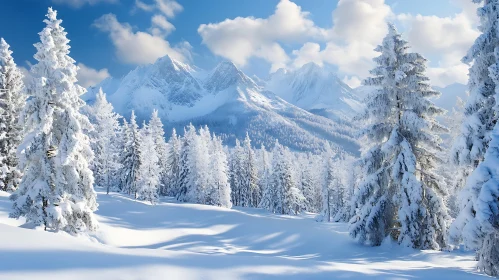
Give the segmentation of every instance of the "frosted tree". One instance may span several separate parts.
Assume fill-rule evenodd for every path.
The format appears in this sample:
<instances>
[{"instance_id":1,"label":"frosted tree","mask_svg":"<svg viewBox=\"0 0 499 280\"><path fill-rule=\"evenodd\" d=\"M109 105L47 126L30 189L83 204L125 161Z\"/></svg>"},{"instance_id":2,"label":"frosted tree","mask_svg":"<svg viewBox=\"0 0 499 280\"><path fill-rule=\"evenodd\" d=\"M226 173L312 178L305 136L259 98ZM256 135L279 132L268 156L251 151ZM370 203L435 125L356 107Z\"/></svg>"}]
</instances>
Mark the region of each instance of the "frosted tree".
<instances>
[{"instance_id":1,"label":"frosted tree","mask_svg":"<svg viewBox=\"0 0 499 280\"><path fill-rule=\"evenodd\" d=\"M225 152L222 144L222 140L218 137L214 137L211 143L211 148L212 152L210 160L210 168L212 176L211 188L208 193L208 204L214 205L227 208L232 208L231 197L231 191L229 181L227 156Z\"/></svg>"},{"instance_id":2,"label":"frosted tree","mask_svg":"<svg viewBox=\"0 0 499 280\"><path fill-rule=\"evenodd\" d=\"M317 193L319 182L317 181L315 169L319 166L315 166L312 161L312 155L306 153L306 156L299 158L298 162L299 166L300 185L300 189L305 198L305 210L311 212L317 212L321 210L317 206Z\"/></svg>"},{"instance_id":3,"label":"frosted tree","mask_svg":"<svg viewBox=\"0 0 499 280\"><path fill-rule=\"evenodd\" d=\"M258 178L259 178L258 184L260 189L262 193L260 201L257 207L265 208L269 209L271 202L267 200L274 196L271 195L272 190L270 186L271 178L271 168L269 154L266 150L264 145L262 145L260 151L260 160L258 164L260 168L259 174Z\"/></svg>"},{"instance_id":4,"label":"frosted tree","mask_svg":"<svg viewBox=\"0 0 499 280\"><path fill-rule=\"evenodd\" d=\"M253 207L257 207L261 199L261 191L258 184L257 171L256 169L255 154L251 146L251 140L247 133L245 139L243 143L244 155L242 164L244 173L243 176L243 189L249 190L249 197L248 206Z\"/></svg>"},{"instance_id":5,"label":"frosted tree","mask_svg":"<svg viewBox=\"0 0 499 280\"><path fill-rule=\"evenodd\" d=\"M164 195L168 191L166 190L168 183L168 170L169 172L168 163L168 149L166 141L165 143L163 124L161 120L158 115L158 111L154 109L149 123L150 133L153 135L155 147L156 152L159 160L158 165L159 163L160 193Z\"/></svg>"},{"instance_id":6,"label":"frosted tree","mask_svg":"<svg viewBox=\"0 0 499 280\"><path fill-rule=\"evenodd\" d=\"M450 235L455 244L463 241L468 248L476 250L479 269L491 276L499 276L499 253L497 249L499 244L499 144L499 124L496 123L494 129L490 135L491 141L490 141L483 160L471 174L468 178L465 187L461 193L459 199L461 211L451 226ZM489 74L495 84L499 83L499 49L495 49L496 62L488 68ZM495 97L499 98L499 87L495 87ZM496 116L499 112L497 103L494 108Z\"/></svg>"},{"instance_id":7,"label":"frosted tree","mask_svg":"<svg viewBox=\"0 0 499 280\"><path fill-rule=\"evenodd\" d=\"M301 192L296 186L292 174L292 166L291 166L289 150L276 142L275 146L273 150L272 171L271 183L264 192L264 197L262 198L261 207L265 208L275 213L282 214L298 214L303 208L305 198Z\"/></svg>"},{"instance_id":8,"label":"frosted tree","mask_svg":"<svg viewBox=\"0 0 499 280\"><path fill-rule=\"evenodd\" d=\"M473 0L473 2L484 4L478 10L478 15L480 19L480 24L479 28L481 35L477 38L465 57L461 60L465 63L472 64L469 70L468 90L470 95L465 108L465 119L462 125L461 134L456 140L453 147L452 158L455 163L468 169L464 171L469 174L482 161L490 139L489 135L497 119L493 109L496 102L494 96L497 83L492 79L489 67L496 63L497 59L494 52L499 43L499 39L497 31L497 25L499 14L499 2L495 0Z\"/></svg>"},{"instance_id":9,"label":"frosted tree","mask_svg":"<svg viewBox=\"0 0 499 280\"><path fill-rule=\"evenodd\" d=\"M137 170L137 199L148 201L152 204L157 203L158 197L158 188L160 184L160 180L161 172L159 163L160 161L158 155L157 148L156 137L151 126L144 126L142 129L143 132L139 144L139 161L140 163Z\"/></svg>"},{"instance_id":10,"label":"frosted tree","mask_svg":"<svg viewBox=\"0 0 499 280\"><path fill-rule=\"evenodd\" d=\"M180 185L180 159L182 143L181 139L178 136L175 129L173 129L171 138L169 140L167 161L168 179L167 188L164 189L163 195L177 196L180 188L179 183Z\"/></svg>"},{"instance_id":11,"label":"frosted tree","mask_svg":"<svg viewBox=\"0 0 499 280\"><path fill-rule=\"evenodd\" d=\"M443 198L447 194L441 183L442 179L433 171L440 160L437 155L441 150L439 134L447 131L435 121L435 116L444 112L427 99L440 93L432 90L425 73L425 60L420 54L407 52L408 43L403 40L393 25L389 25L389 33L376 49L381 55L373 60L378 64L370 73L374 76L364 81L366 85L374 86L378 89L366 99L366 111L359 117L369 123L362 133L367 139L368 148L362 154L363 177L353 197L356 207L356 213L350 221L350 234L360 242L374 246L379 245L388 236L407 246L424 249L439 249L446 246L445 236L448 225L448 214Z\"/></svg>"},{"instance_id":12,"label":"frosted tree","mask_svg":"<svg viewBox=\"0 0 499 280\"><path fill-rule=\"evenodd\" d=\"M36 225L43 225L46 229L63 230L73 234L88 230L93 231L98 227L93 212L97 209L96 194L93 188L94 178L88 164L93 156L88 137L82 133L83 129L91 130L91 125L87 118L78 111L86 104L79 97L86 91L76 83L77 67L74 60L69 56L69 41L55 11L49 7L45 27L39 34L41 41L35 45L37 52L34 57L38 63L31 68L32 81L27 87L28 99L21 121L25 124L27 134L19 148L20 166L24 174L17 190L12 194L13 206L11 218L26 217L26 222Z\"/></svg>"},{"instance_id":13,"label":"frosted tree","mask_svg":"<svg viewBox=\"0 0 499 280\"><path fill-rule=\"evenodd\" d=\"M21 173L17 166L18 162L18 158L16 152L18 147L21 142L23 134L23 128L19 121L21 113L26 101L26 96L24 91L23 76L14 61L10 47L3 38L0 38L0 190L9 191L15 190L20 182L21 178Z\"/></svg>"},{"instance_id":14,"label":"frosted tree","mask_svg":"<svg viewBox=\"0 0 499 280\"><path fill-rule=\"evenodd\" d=\"M120 152L117 145L120 129L119 119L121 118L117 113L113 112L113 105L107 101L106 96L100 88L96 96L96 100L94 104L90 109L91 119L93 123L94 129L92 136L94 144L94 170L95 182L96 184L105 188L108 194L111 189L116 190L116 186L119 185L119 172L121 168L121 164L119 162L119 156Z\"/></svg>"},{"instance_id":15,"label":"frosted tree","mask_svg":"<svg viewBox=\"0 0 499 280\"><path fill-rule=\"evenodd\" d=\"M332 210L332 198L333 188L338 186L337 179L334 168L332 157L328 154L326 157L325 174L325 178L322 184L321 199L321 209L320 213L316 219L316 220L321 222L324 221L331 222Z\"/></svg>"},{"instance_id":16,"label":"frosted tree","mask_svg":"<svg viewBox=\"0 0 499 280\"><path fill-rule=\"evenodd\" d=\"M249 187L246 183L245 178L246 173L244 163L244 149L236 138L236 144L230 156L230 177L231 191L232 201L235 206L239 206L248 207L250 200L250 191Z\"/></svg>"},{"instance_id":17,"label":"frosted tree","mask_svg":"<svg viewBox=\"0 0 499 280\"><path fill-rule=\"evenodd\" d=\"M140 145L141 137L140 132L138 126L136 122L136 117L134 111L132 110L130 122L127 126L126 131L127 136L126 137L127 142L125 144L125 148L122 161L123 166L122 183L122 191L131 195L133 194L136 199L137 197L137 189L138 173L138 169L140 165Z\"/></svg>"}]
</instances>

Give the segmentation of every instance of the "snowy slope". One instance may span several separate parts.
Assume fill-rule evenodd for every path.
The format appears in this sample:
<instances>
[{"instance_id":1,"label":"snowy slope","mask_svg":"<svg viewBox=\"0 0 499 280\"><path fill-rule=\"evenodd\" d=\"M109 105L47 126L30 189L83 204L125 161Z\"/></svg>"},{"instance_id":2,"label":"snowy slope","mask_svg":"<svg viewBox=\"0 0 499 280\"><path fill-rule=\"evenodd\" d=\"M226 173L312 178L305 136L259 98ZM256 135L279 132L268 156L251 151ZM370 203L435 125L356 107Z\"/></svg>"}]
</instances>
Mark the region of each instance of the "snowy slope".
<instances>
[{"instance_id":1,"label":"snowy slope","mask_svg":"<svg viewBox=\"0 0 499 280\"><path fill-rule=\"evenodd\" d=\"M287 70L281 69L271 75L269 80L266 84L266 89L274 92L279 96L290 103L309 111L337 119L346 119L350 118L362 109L362 104L360 99L354 94L352 89L338 78L334 73L323 67L311 62L295 70Z\"/></svg>"},{"instance_id":2,"label":"snowy slope","mask_svg":"<svg viewBox=\"0 0 499 280\"><path fill-rule=\"evenodd\" d=\"M139 120L148 119L153 108L157 109L167 128L176 127L181 133L183 126L191 122L195 125L208 125L214 132L225 135L228 144L234 144L236 138L244 138L246 131L251 135L254 145L264 144L271 148L276 139L293 149L307 151L323 150L329 144L339 150L344 150L352 154L358 154L359 146L352 137L354 131L348 125L315 115L289 103L258 85L230 62L223 62L210 72L203 72L164 56L154 64L140 67L125 76L117 89L103 85L103 89L109 95L108 100L114 105L117 112L127 117L134 108ZM88 101L98 87L89 90Z\"/></svg>"},{"instance_id":3,"label":"snowy slope","mask_svg":"<svg viewBox=\"0 0 499 280\"><path fill-rule=\"evenodd\" d=\"M389 244L376 248L360 246L349 238L345 224L334 224L318 223L309 214L298 217L274 215L259 209L225 209L201 205L186 204L164 201L155 206L148 205L117 194L106 195L102 192L98 193L100 230L92 237L73 237L63 233L53 233L15 227L19 222L5 217L10 205L5 193L0 192L0 279L16 280L21 279L83 279L142 279L315 279L481 279L486 277L475 273L472 253L454 252L418 251Z\"/></svg>"}]
</instances>

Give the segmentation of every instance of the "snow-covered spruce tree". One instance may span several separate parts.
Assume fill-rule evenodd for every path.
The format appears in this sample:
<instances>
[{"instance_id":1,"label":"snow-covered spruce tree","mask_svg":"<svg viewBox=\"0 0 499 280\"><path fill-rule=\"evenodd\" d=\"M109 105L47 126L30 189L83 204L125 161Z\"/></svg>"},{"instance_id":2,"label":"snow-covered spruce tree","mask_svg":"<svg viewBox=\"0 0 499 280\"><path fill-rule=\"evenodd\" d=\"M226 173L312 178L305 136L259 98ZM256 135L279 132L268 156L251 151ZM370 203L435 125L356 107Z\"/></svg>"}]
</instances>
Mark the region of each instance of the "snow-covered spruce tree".
<instances>
[{"instance_id":1,"label":"snow-covered spruce tree","mask_svg":"<svg viewBox=\"0 0 499 280\"><path fill-rule=\"evenodd\" d=\"M158 115L158 111L154 109L151 118L149 122L149 128L150 132L153 136L156 152L159 160L158 164L159 164L160 191L158 192L162 195L166 195L167 191L168 179L168 149L166 141L165 143L163 124L161 120Z\"/></svg>"},{"instance_id":2,"label":"snow-covered spruce tree","mask_svg":"<svg viewBox=\"0 0 499 280\"><path fill-rule=\"evenodd\" d=\"M90 108L91 120L93 122L94 130L91 134L93 139L94 153L94 175L96 185L106 188L107 194L111 190L116 191L119 184L119 172L121 168L119 161L120 152L117 145L120 129L119 119L122 117L114 112L112 104L107 101L105 93L99 88L94 105Z\"/></svg>"},{"instance_id":3,"label":"snow-covered spruce tree","mask_svg":"<svg viewBox=\"0 0 499 280\"><path fill-rule=\"evenodd\" d=\"M300 190L295 186L295 182L292 175L292 168L290 160L290 154L289 150L281 145L277 141L273 150L272 171L271 182L267 189L263 192L265 196L262 200L261 207L265 208L277 214L297 214L303 210L304 198Z\"/></svg>"},{"instance_id":4,"label":"snow-covered spruce tree","mask_svg":"<svg viewBox=\"0 0 499 280\"><path fill-rule=\"evenodd\" d=\"M136 122L136 117L134 111L132 110L130 122L127 126L126 131L127 136L126 137L127 142L125 144L125 148L122 161L123 166L122 168L123 172L122 179L122 191L137 198L137 189L138 173L138 169L140 165L140 145L141 137L140 132L138 126Z\"/></svg>"},{"instance_id":5,"label":"snow-covered spruce tree","mask_svg":"<svg viewBox=\"0 0 499 280\"><path fill-rule=\"evenodd\" d=\"M8 191L12 191L16 189L21 180L21 173L17 166L18 160L16 152L23 136L23 128L19 121L21 113L26 101L26 96L24 91L23 76L14 61L10 47L3 38L0 38L0 190Z\"/></svg>"},{"instance_id":6,"label":"snow-covered spruce tree","mask_svg":"<svg viewBox=\"0 0 499 280\"><path fill-rule=\"evenodd\" d=\"M243 143L244 155L242 164L244 173L243 175L244 183L243 181L244 187L242 188L249 190L249 196L248 207L257 207L261 199L261 191L258 184L257 172L256 167L255 154L251 146L251 140L249 137L248 132Z\"/></svg>"},{"instance_id":7,"label":"snow-covered spruce tree","mask_svg":"<svg viewBox=\"0 0 499 280\"><path fill-rule=\"evenodd\" d=\"M260 161L257 165L260 167L259 176L258 175L259 180L258 184L261 191L262 191L262 195L259 203L257 207L269 209L271 204L270 200L273 196L271 192L273 192L270 186L271 180L271 167L269 155L264 145L262 145L260 151Z\"/></svg>"},{"instance_id":8,"label":"snow-covered spruce tree","mask_svg":"<svg viewBox=\"0 0 499 280\"><path fill-rule=\"evenodd\" d=\"M363 177L353 197L357 210L350 222L350 234L360 242L374 246L380 245L386 237L390 236L401 244L415 248L428 249L440 249L447 245L445 239L448 223L448 215L443 199L445 192L441 184L441 178L434 172L436 164L439 160L437 152L441 150L439 134L447 130L437 123L433 117L444 112L435 106L428 98L440 94L432 90L425 74L425 60L420 54L407 52L408 43L403 40L393 25L389 25L389 32L382 44L375 49L382 54L373 60L378 64L371 72L374 77L366 79L365 84L377 87L376 91L367 98L366 111L359 117L369 123L363 132L367 139L368 149L362 154Z\"/></svg>"},{"instance_id":9,"label":"snow-covered spruce tree","mask_svg":"<svg viewBox=\"0 0 499 280\"><path fill-rule=\"evenodd\" d=\"M461 60L465 63L472 64L469 70L468 90L470 95L465 108L465 119L461 128L461 134L455 141L453 146L452 157L453 161L464 169L465 175L469 174L483 159L484 154L488 146L490 132L493 128L497 118L493 108L496 103L494 96L497 84L492 78L490 74L489 67L498 62L494 52L499 44L498 24L499 10L499 1L495 0L472 0L473 2L484 5L479 7L477 13L480 19L480 24L479 29L482 34L477 38L465 57Z\"/></svg>"},{"instance_id":10,"label":"snow-covered spruce tree","mask_svg":"<svg viewBox=\"0 0 499 280\"><path fill-rule=\"evenodd\" d=\"M127 146L130 141L131 137L131 133L129 127L129 125L126 119L127 118L123 118L123 123L120 128L120 137L118 142L116 143L118 147L119 156L119 160L121 167L118 173L119 179L119 183L118 188L120 192L126 193L125 186L126 188L127 183L128 171L125 164L126 160L128 156L128 148Z\"/></svg>"},{"instance_id":11,"label":"snow-covered spruce tree","mask_svg":"<svg viewBox=\"0 0 499 280\"><path fill-rule=\"evenodd\" d=\"M460 195L459 199L461 210L451 227L450 234L452 241L458 244L463 240L466 247L477 251L478 266L480 270L491 276L499 276L499 176L499 123L496 123L494 129L490 135L491 141L490 141L483 160L468 178L465 186ZM495 54L497 62L489 67L489 72L493 82L499 85L499 50L496 49ZM494 108L496 116L499 112L499 106L497 104ZM499 88L497 86L495 98L499 98Z\"/></svg>"},{"instance_id":12,"label":"snow-covered spruce tree","mask_svg":"<svg viewBox=\"0 0 499 280\"><path fill-rule=\"evenodd\" d=\"M178 136L175 129L173 129L171 137L168 144L168 154L167 158L168 160L167 164L168 176L168 180L167 187L165 191L164 195L167 195L177 197L180 188L179 184L180 180L180 159L182 143L181 139Z\"/></svg>"},{"instance_id":13,"label":"snow-covered spruce tree","mask_svg":"<svg viewBox=\"0 0 499 280\"><path fill-rule=\"evenodd\" d=\"M176 198L180 201L203 204L205 203L206 191L209 184L209 173L208 169L209 165L209 158L207 148L207 144L203 140L204 138L197 134L196 130L191 123L184 132L183 141L180 156L179 192Z\"/></svg>"},{"instance_id":14,"label":"snow-covered spruce tree","mask_svg":"<svg viewBox=\"0 0 499 280\"><path fill-rule=\"evenodd\" d=\"M159 159L157 150L156 135L153 134L153 129L147 125L142 128L141 140L139 143L139 161L140 163L137 170L137 199L148 201L152 204L157 203L158 197L158 188L160 183L161 169L160 171Z\"/></svg>"},{"instance_id":15,"label":"snow-covered spruce tree","mask_svg":"<svg viewBox=\"0 0 499 280\"><path fill-rule=\"evenodd\" d=\"M35 44L37 51L34 57L39 62L31 68L32 81L27 87L27 92L30 97L24 110L22 122L26 125L27 135L19 148L20 166L24 174L18 189L10 198L14 201L11 218L25 217L27 222L36 225L44 225L46 229L63 230L73 234L88 230L93 231L98 227L93 212L97 209L96 194L93 188L94 178L88 164L93 156L88 137L82 133L83 129L90 129L91 125L86 116L82 115L78 110L86 104L78 97L86 91L76 83L77 67L74 60L69 56L69 41L55 11L49 7L45 27L40 33L41 42Z\"/></svg>"},{"instance_id":16,"label":"snow-covered spruce tree","mask_svg":"<svg viewBox=\"0 0 499 280\"><path fill-rule=\"evenodd\" d=\"M332 208L332 199L333 187L338 185L333 162L332 158L329 153L325 158L326 162L325 167L325 177L322 183L321 199L322 203L321 209L319 214L316 218L317 221L322 222L331 222Z\"/></svg>"},{"instance_id":17,"label":"snow-covered spruce tree","mask_svg":"<svg viewBox=\"0 0 499 280\"><path fill-rule=\"evenodd\" d=\"M314 169L318 168L312 164L312 154L306 154L305 156L301 157L298 163L300 167L299 171L300 179L300 189L305 198L305 210L311 212L317 213L320 209L316 207L317 205L316 201L317 197L317 192L319 183L316 179Z\"/></svg>"},{"instance_id":18,"label":"snow-covered spruce tree","mask_svg":"<svg viewBox=\"0 0 499 280\"><path fill-rule=\"evenodd\" d=\"M248 187L245 183L246 166L244 164L244 149L241 145L239 140L236 138L236 144L232 151L230 155L230 161L229 165L230 171L231 197L232 202L234 206L239 206L248 207L250 199L250 191Z\"/></svg>"},{"instance_id":19,"label":"snow-covered spruce tree","mask_svg":"<svg viewBox=\"0 0 499 280\"><path fill-rule=\"evenodd\" d=\"M214 205L227 208L232 208L231 197L231 191L229 181L227 156L223 146L221 138L217 137L213 137L210 148L212 152L210 158L210 170L212 175L212 179L210 189L208 192L208 198L207 200L208 204Z\"/></svg>"}]
</instances>

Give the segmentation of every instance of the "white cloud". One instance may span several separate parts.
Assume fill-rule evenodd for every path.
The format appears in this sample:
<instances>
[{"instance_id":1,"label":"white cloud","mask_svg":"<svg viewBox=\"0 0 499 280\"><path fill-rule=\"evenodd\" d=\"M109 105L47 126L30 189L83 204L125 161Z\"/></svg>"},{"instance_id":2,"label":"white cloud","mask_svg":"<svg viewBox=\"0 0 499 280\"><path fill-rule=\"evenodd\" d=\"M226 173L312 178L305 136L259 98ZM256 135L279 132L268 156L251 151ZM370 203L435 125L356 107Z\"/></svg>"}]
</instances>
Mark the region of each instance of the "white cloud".
<instances>
[{"instance_id":1,"label":"white cloud","mask_svg":"<svg viewBox=\"0 0 499 280\"><path fill-rule=\"evenodd\" d=\"M476 25L478 21L476 14L477 5L470 1L458 0L454 0L453 3L461 7L462 11L452 16L444 17L400 14L396 17L405 27L407 37L413 50L421 53L425 56L438 57L438 60L433 61L432 65L428 70L428 74L431 79L432 84L441 87L454 83L466 83L468 78L467 75L469 66L461 63L461 59L466 53L473 43L479 34Z\"/></svg>"},{"instance_id":2,"label":"white cloud","mask_svg":"<svg viewBox=\"0 0 499 280\"><path fill-rule=\"evenodd\" d=\"M352 77L345 76L342 81L346 84L352 88L356 88L360 86L361 86L362 82L360 78L356 76L350 76Z\"/></svg>"},{"instance_id":3,"label":"white cloud","mask_svg":"<svg viewBox=\"0 0 499 280\"><path fill-rule=\"evenodd\" d=\"M108 69L104 68L100 70L97 70L87 66L82 63L78 64L79 69L77 73L77 78L80 85L86 88L97 85L99 83L110 76Z\"/></svg>"},{"instance_id":4,"label":"white cloud","mask_svg":"<svg viewBox=\"0 0 499 280\"><path fill-rule=\"evenodd\" d=\"M172 32L175 30L175 26L168 21L164 16L160 15L154 15L151 20L152 24L152 27L150 28L150 32L155 35L160 36L167 36Z\"/></svg>"},{"instance_id":5,"label":"white cloud","mask_svg":"<svg viewBox=\"0 0 499 280\"><path fill-rule=\"evenodd\" d=\"M299 6L288 0L281 0L278 4L274 13L269 18L239 17L232 19L227 19L218 23L203 24L198 28L198 32L201 36L205 45L215 54L228 59L241 66L245 65L251 57L259 57L264 59L272 64L272 71L284 66L289 62L289 57L281 46L281 43L304 43L308 39L324 40L327 36L327 31L316 26L313 21L308 18L309 14L307 12L303 12Z\"/></svg>"},{"instance_id":6,"label":"white cloud","mask_svg":"<svg viewBox=\"0 0 499 280\"><path fill-rule=\"evenodd\" d=\"M158 10L166 16L166 17L171 18L175 17L175 15L183 10L183 7L177 2L173 0L154 0L154 3L151 4L147 4L139 0L135 1L136 8L146 11L151 12L155 10Z\"/></svg>"},{"instance_id":7,"label":"white cloud","mask_svg":"<svg viewBox=\"0 0 499 280\"><path fill-rule=\"evenodd\" d=\"M387 31L386 21L394 21L402 27L401 31L414 50L433 60L428 72L433 84L443 86L457 82L466 83L468 66L461 63L460 59L471 45L478 34L476 27L478 20L476 14L476 5L467 0L449 0L463 11L452 16L444 17L403 14L395 15L384 0L339 0L336 8L332 13L332 28L328 30L318 27L310 18L308 12L302 11L301 7L288 0L281 0L272 15L267 18L239 17L216 23L203 24L197 29L205 45L215 54L231 60L235 63L243 66L253 57L262 58L271 64L271 72L279 68L297 68L311 61L321 65L326 63L338 66L339 74L349 77L344 80L353 85L369 75L369 71L374 65L372 59L380 54L373 50L381 42ZM285 44L296 49L289 54L281 47Z\"/></svg>"},{"instance_id":8,"label":"white cloud","mask_svg":"<svg viewBox=\"0 0 499 280\"><path fill-rule=\"evenodd\" d=\"M116 54L121 61L132 64L138 64L153 63L157 58L169 55L173 58L182 61L186 61L190 53L190 46L184 42L176 46L172 46L162 35L140 31L134 32L129 24L119 22L114 14L106 14L94 22L94 26L100 30L109 33L110 38L116 49Z\"/></svg>"},{"instance_id":9,"label":"white cloud","mask_svg":"<svg viewBox=\"0 0 499 280\"><path fill-rule=\"evenodd\" d=\"M87 4L92 6L100 3L116 3L120 1L118 0L52 0L53 3L58 4L65 4L71 7L76 8L80 8L85 5Z\"/></svg>"}]
</instances>

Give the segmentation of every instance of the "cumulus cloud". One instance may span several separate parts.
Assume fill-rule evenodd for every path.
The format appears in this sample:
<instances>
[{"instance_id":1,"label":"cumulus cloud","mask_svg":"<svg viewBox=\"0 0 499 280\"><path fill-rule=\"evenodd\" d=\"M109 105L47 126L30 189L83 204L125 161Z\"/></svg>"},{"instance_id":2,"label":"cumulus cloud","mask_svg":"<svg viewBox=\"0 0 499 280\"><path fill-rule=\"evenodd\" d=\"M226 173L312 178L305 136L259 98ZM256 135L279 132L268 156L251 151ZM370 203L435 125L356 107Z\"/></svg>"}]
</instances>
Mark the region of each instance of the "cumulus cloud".
<instances>
[{"instance_id":1,"label":"cumulus cloud","mask_svg":"<svg viewBox=\"0 0 499 280\"><path fill-rule=\"evenodd\" d=\"M108 33L111 40L116 49L116 54L121 61L132 64L139 64L152 63L158 58L169 54L171 57L180 61L187 61L190 53L190 45L184 42L178 45L173 46L165 39L163 35L150 33L141 31L134 31L130 25L126 23L120 23L114 14L106 14L94 22L94 26L100 30Z\"/></svg>"},{"instance_id":2,"label":"cumulus cloud","mask_svg":"<svg viewBox=\"0 0 499 280\"><path fill-rule=\"evenodd\" d=\"M64 4L74 8L80 8L87 4L92 6L100 3L116 3L120 1L118 0L52 0L53 3L58 4Z\"/></svg>"},{"instance_id":3,"label":"cumulus cloud","mask_svg":"<svg viewBox=\"0 0 499 280\"><path fill-rule=\"evenodd\" d=\"M202 38L202 42L215 54L228 59L241 66L245 65L251 57L257 57L262 58L271 63L272 72L286 65L290 59L282 47L281 43L304 43L308 39L324 40L327 36L327 31L316 26L313 21L309 19L309 14L301 10L301 7L288 0L281 0L278 4L274 13L269 18L239 17L232 19L227 19L218 23L203 24L198 28L198 32Z\"/></svg>"},{"instance_id":4,"label":"cumulus cloud","mask_svg":"<svg viewBox=\"0 0 499 280\"><path fill-rule=\"evenodd\" d=\"M171 18L175 17L175 15L182 11L183 11L183 7L177 2L173 0L154 0L154 2L150 4L148 4L139 0L136 0L135 3L136 8L146 11L151 12L157 10L164 14L166 17Z\"/></svg>"},{"instance_id":5,"label":"cumulus cloud","mask_svg":"<svg viewBox=\"0 0 499 280\"><path fill-rule=\"evenodd\" d=\"M203 24L197 29L205 45L215 54L228 59L243 67L253 57L262 58L271 64L271 72L281 68L297 68L311 61L321 66L326 63L336 65L341 75L347 76L346 81L352 85L369 75L369 71L374 65L372 59L379 55L373 49L381 42L387 31L386 21L395 22L402 27L403 36L409 40L412 49L432 59L428 73L434 85L445 86L455 82L466 83L468 67L459 61L478 35L476 10L477 5L468 0L449 0L462 11L450 17L444 17L403 14L396 15L383 0L339 0L336 8L332 13L332 28L327 30L319 27L310 19L308 12L302 10L300 6L288 0L281 0L277 6L275 12L269 18L239 17L217 23ZM288 53L281 47L285 44L295 49Z\"/></svg>"},{"instance_id":6,"label":"cumulus cloud","mask_svg":"<svg viewBox=\"0 0 499 280\"><path fill-rule=\"evenodd\" d=\"M428 57L436 57L439 59L431 62L433 66L427 70L433 84L437 86L446 86L453 83L466 83L468 78L467 75L469 66L461 63L461 59L466 53L480 33L476 27L478 20L476 13L477 6L470 1L458 0L454 0L454 3L460 7L462 11L452 16L446 17L415 15L401 14L396 17L405 26L405 33L413 50L419 52Z\"/></svg>"},{"instance_id":7,"label":"cumulus cloud","mask_svg":"<svg viewBox=\"0 0 499 280\"><path fill-rule=\"evenodd\" d=\"M97 85L99 83L110 76L108 69L104 68L99 70L94 69L83 64L84 63L79 63L78 65L79 69L77 73L77 78L80 85L86 88Z\"/></svg>"}]
</instances>

